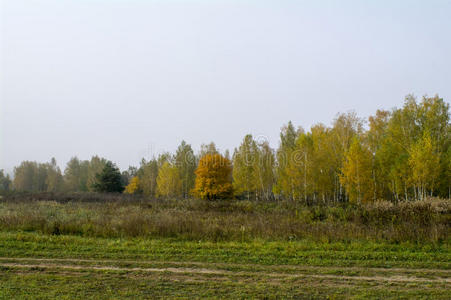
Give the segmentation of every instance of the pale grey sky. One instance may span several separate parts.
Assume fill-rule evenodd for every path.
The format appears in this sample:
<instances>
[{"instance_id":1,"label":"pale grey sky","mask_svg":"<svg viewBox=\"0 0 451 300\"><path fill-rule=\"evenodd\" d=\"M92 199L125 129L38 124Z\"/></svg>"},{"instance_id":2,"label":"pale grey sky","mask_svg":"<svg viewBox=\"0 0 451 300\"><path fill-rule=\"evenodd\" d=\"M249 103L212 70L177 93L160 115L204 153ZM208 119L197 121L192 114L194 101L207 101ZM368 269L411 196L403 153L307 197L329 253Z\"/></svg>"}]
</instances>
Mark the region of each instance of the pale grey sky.
<instances>
[{"instance_id":1,"label":"pale grey sky","mask_svg":"<svg viewBox=\"0 0 451 300\"><path fill-rule=\"evenodd\" d=\"M371 115L379 108L389 109L401 105L406 94L413 93L417 96L439 94L449 103L451 95L451 1L318 1L294 1L274 0L237 1L39 0L0 0L0 117L0 167L9 171L23 160L47 161L54 156L62 167L74 155L86 160L95 154L111 159L124 169L131 165L137 165L141 158L165 150L174 151L183 138L197 150L201 143L215 141L221 150L237 147L246 133L267 136L273 147L277 146L280 127L289 120L307 129L317 121L329 124L337 113L354 109L362 118Z\"/></svg>"}]
</instances>

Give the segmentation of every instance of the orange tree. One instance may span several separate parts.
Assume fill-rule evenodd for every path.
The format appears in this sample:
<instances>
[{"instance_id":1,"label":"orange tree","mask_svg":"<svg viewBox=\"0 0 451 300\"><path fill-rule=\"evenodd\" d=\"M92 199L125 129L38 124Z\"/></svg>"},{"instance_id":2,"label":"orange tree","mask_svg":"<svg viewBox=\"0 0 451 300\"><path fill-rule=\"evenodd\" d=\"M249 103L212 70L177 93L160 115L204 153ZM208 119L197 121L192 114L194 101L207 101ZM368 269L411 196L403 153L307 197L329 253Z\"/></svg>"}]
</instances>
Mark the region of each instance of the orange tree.
<instances>
[{"instance_id":1,"label":"orange tree","mask_svg":"<svg viewBox=\"0 0 451 300\"><path fill-rule=\"evenodd\" d=\"M233 189L232 188L232 168L230 160L219 154L206 154L200 159L196 172L195 170L196 175L195 186L193 190L193 194L198 197L204 199L211 200L227 198L232 196Z\"/></svg>"}]
</instances>

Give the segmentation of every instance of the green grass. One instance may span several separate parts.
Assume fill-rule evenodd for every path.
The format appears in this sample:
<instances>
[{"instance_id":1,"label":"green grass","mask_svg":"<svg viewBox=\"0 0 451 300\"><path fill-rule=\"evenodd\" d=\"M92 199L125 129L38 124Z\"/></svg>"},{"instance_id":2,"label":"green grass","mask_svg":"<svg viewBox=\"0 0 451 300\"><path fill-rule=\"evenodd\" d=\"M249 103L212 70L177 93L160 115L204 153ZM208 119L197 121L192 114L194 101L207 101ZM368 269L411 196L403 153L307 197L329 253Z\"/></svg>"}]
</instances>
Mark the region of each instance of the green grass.
<instances>
[{"instance_id":1,"label":"green grass","mask_svg":"<svg viewBox=\"0 0 451 300\"><path fill-rule=\"evenodd\" d=\"M93 298L100 299L123 298L250 298L339 298L406 298L448 299L451 286L451 247L449 242L419 245L411 243L397 244L365 241L341 242L322 242L310 240L289 241L276 241L254 240L245 242L229 241L218 242L185 240L166 238L101 238L61 235L48 235L26 232L0 232L0 298L8 299L15 298Z\"/></svg>"},{"instance_id":2,"label":"green grass","mask_svg":"<svg viewBox=\"0 0 451 300\"><path fill-rule=\"evenodd\" d=\"M222 279L205 277L201 278L188 275L174 278L169 274L133 274L109 272L98 272L86 274L49 274L36 271L18 275L13 271L6 271L0 275L3 284L0 290L1 296L5 298L51 298L84 299L88 298L103 299L134 298L207 298L230 298L234 299L247 298L285 299L292 298L299 299L334 298L338 299L345 298L366 299L371 298L378 299L385 298L408 299L416 298L445 299L449 296L445 286L435 286L419 284L412 285L400 284L381 284L377 282L364 282L356 285L351 282L342 282L310 280L297 280L281 282L266 282L255 280L240 280L233 278Z\"/></svg>"},{"instance_id":3,"label":"green grass","mask_svg":"<svg viewBox=\"0 0 451 300\"><path fill-rule=\"evenodd\" d=\"M413 299L448 299L451 288L451 200L433 199L421 202L392 204L385 202L359 206L339 205L331 207L315 206L300 206L287 202L222 201L208 202L193 199L175 200L119 198L115 201L106 201L109 196L103 195L105 201L73 201L77 196L66 201L38 201L16 198L0 202L0 299L85 299L152 298L309 299Z\"/></svg>"},{"instance_id":4,"label":"green grass","mask_svg":"<svg viewBox=\"0 0 451 300\"><path fill-rule=\"evenodd\" d=\"M323 266L351 266L355 264L374 267L431 267L443 269L451 269L451 243L417 245L408 243L394 244L365 241L341 242L324 243L306 240L288 242L255 240L251 242L218 242L186 241L168 238L164 239L124 238L95 238L74 236L42 235L37 233L15 232L0 232L0 256L26 257L79 258L143 259L154 260L164 260L208 262L246 263L271 264L297 264Z\"/></svg>"}]
</instances>

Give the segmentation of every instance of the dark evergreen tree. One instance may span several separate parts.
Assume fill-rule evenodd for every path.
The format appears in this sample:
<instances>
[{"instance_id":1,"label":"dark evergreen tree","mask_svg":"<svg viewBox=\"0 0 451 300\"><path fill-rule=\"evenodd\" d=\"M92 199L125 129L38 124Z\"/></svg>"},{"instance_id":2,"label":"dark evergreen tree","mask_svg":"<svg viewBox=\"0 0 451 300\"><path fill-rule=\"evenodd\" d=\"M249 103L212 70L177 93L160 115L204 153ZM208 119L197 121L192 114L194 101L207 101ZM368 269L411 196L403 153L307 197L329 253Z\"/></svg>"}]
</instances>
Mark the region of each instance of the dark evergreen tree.
<instances>
[{"instance_id":1,"label":"dark evergreen tree","mask_svg":"<svg viewBox=\"0 0 451 300\"><path fill-rule=\"evenodd\" d=\"M11 187L11 183L12 183L10 178L8 174L6 174L6 177L3 170L0 170L0 191L9 191Z\"/></svg>"},{"instance_id":2,"label":"dark evergreen tree","mask_svg":"<svg viewBox=\"0 0 451 300\"><path fill-rule=\"evenodd\" d=\"M107 193L121 193L124 189L124 187L120 170L109 160L105 165L101 172L96 175L96 181L93 185L94 191L98 192Z\"/></svg>"}]
</instances>

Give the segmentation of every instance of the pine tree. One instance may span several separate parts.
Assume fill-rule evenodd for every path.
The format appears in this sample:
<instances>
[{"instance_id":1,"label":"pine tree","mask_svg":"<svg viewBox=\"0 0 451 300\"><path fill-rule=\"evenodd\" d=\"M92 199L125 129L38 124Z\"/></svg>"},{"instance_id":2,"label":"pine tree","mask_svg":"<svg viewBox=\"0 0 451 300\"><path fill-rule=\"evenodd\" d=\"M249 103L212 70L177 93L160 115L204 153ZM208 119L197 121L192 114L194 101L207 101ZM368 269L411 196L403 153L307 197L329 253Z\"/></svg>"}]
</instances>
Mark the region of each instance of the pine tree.
<instances>
[{"instance_id":1,"label":"pine tree","mask_svg":"<svg viewBox=\"0 0 451 300\"><path fill-rule=\"evenodd\" d=\"M87 176L86 181L87 190L90 191L94 191L94 185L96 181L96 175L102 171L105 166L107 162L107 160L96 155L92 157L90 161L86 164L88 164Z\"/></svg>"},{"instance_id":2,"label":"pine tree","mask_svg":"<svg viewBox=\"0 0 451 300\"><path fill-rule=\"evenodd\" d=\"M12 182L9 175L7 174L5 177L4 170L0 169L0 192L6 192L11 190L12 186Z\"/></svg>"},{"instance_id":3,"label":"pine tree","mask_svg":"<svg viewBox=\"0 0 451 300\"><path fill-rule=\"evenodd\" d=\"M111 161L107 161L107 162L101 172L96 175L96 180L93 185L94 191L104 193L121 193L124 189L121 178L121 174L119 170Z\"/></svg>"}]
</instances>

